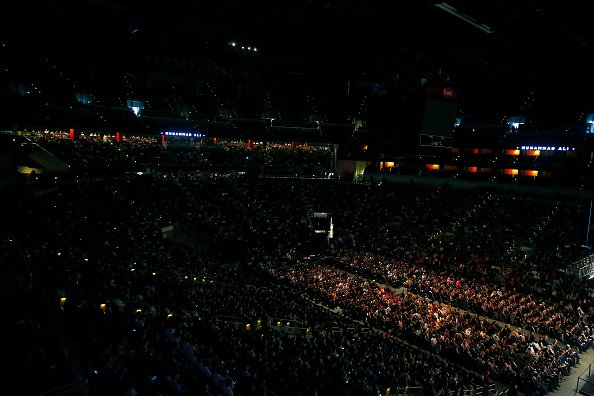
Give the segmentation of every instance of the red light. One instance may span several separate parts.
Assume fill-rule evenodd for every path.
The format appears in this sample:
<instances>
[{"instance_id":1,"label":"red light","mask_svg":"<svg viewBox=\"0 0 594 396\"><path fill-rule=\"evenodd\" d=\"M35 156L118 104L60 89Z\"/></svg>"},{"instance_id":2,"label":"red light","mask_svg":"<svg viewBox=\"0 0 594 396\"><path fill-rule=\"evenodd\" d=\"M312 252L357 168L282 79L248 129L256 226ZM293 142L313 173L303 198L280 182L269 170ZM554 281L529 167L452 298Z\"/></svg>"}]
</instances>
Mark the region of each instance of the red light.
<instances>
[{"instance_id":1,"label":"red light","mask_svg":"<svg viewBox=\"0 0 594 396\"><path fill-rule=\"evenodd\" d=\"M468 167L468 171L472 173L476 173L477 171L477 167Z\"/></svg>"},{"instance_id":2,"label":"red light","mask_svg":"<svg viewBox=\"0 0 594 396\"><path fill-rule=\"evenodd\" d=\"M74 140L75 138L75 133L74 129L71 128L69 131L69 136L71 140Z\"/></svg>"},{"instance_id":3,"label":"red light","mask_svg":"<svg viewBox=\"0 0 594 396\"><path fill-rule=\"evenodd\" d=\"M119 142L121 141L121 136L120 132L116 132L116 141Z\"/></svg>"}]
</instances>

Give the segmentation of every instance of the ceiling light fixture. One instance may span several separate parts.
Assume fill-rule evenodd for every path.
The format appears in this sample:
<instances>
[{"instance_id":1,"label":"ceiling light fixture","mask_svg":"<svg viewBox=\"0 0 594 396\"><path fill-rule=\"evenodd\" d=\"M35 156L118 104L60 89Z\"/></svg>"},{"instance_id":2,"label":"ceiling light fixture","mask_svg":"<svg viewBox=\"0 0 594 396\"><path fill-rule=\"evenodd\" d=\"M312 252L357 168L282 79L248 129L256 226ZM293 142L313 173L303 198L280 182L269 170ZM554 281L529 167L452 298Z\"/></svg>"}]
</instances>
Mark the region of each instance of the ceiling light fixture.
<instances>
[{"instance_id":1,"label":"ceiling light fixture","mask_svg":"<svg viewBox=\"0 0 594 396\"><path fill-rule=\"evenodd\" d=\"M484 24L479 23L478 21L471 17L461 13L455 8L448 4L444 2L435 4L436 7L441 9L446 12L460 19L481 30L489 34L493 33L492 29L488 26Z\"/></svg>"}]
</instances>

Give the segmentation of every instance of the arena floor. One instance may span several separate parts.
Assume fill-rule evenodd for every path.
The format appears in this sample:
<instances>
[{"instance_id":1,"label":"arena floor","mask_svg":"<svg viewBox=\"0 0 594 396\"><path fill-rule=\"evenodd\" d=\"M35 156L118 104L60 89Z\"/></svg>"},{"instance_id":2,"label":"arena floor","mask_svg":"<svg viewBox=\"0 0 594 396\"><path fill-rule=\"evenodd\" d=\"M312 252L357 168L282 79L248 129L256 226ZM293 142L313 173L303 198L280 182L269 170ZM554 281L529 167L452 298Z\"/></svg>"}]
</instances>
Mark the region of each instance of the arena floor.
<instances>
[{"instance_id":1,"label":"arena floor","mask_svg":"<svg viewBox=\"0 0 594 396\"><path fill-rule=\"evenodd\" d=\"M587 352L581 355L580 363L574 368L569 376L561 381L559 389L549 394L559 396L589 395L594 395L594 384L587 384L583 381L580 381L580 390L586 391L583 394L575 390L578 382L578 378L588 379L588 373L590 365L592 365L594 361L594 350L590 348ZM594 372L591 373L594 377Z\"/></svg>"}]
</instances>

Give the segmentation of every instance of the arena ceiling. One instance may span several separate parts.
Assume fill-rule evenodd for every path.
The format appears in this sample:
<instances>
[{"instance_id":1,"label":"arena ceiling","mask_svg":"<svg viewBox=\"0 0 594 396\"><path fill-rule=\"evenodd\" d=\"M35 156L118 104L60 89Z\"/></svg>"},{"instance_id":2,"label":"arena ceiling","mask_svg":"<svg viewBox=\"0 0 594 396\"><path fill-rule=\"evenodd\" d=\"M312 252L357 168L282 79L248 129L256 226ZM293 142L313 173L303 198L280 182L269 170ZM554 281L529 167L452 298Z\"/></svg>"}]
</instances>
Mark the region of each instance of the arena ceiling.
<instances>
[{"instance_id":1,"label":"arena ceiling","mask_svg":"<svg viewBox=\"0 0 594 396\"><path fill-rule=\"evenodd\" d=\"M393 0L305 0L285 2L266 0L248 2L239 0L179 0L136 2L108 0L22 0L8 15L14 16L1 29L18 50L47 52L70 59L75 65L78 58L96 59L105 64L134 62L129 54L143 54L157 51L188 57L206 57L216 62L238 62L272 73L316 76L323 79L384 79L426 73L450 78L459 90L461 103L485 112L492 106L501 106L521 112L528 106L537 107L545 117L578 117L582 112L594 111L594 102L591 94L594 78L591 69L594 35L591 31L589 10L578 0L487 0L481 1L459 0L436 1L420 0L397 1ZM259 51L241 52L240 46L256 47Z\"/></svg>"}]
</instances>

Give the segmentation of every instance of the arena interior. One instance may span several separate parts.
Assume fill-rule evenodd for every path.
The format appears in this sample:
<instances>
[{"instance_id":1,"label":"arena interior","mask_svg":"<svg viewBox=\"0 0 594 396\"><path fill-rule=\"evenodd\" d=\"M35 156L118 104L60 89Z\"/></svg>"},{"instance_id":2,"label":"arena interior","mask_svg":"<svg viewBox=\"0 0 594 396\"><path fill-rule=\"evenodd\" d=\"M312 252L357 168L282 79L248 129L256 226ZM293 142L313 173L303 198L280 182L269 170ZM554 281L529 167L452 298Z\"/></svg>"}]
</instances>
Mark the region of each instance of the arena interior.
<instances>
[{"instance_id":1,"label":"arena interior","mask_svg":"<svg viewBox=\"0 0 594 396\"><path fill-rule=\"evenodd\" d=\"M111 0L26 0L0 6L6 17L0 27L0 204L0 259L5 361L0 391L4 395L77 396L106 395L263 396L493 396L594 395L594 265L592 211L594 192L594 83L590 11L580 2L490 0L406 1L302 0L292 2L207 0L128 3Z\"/></svg>"}]
</instances>

